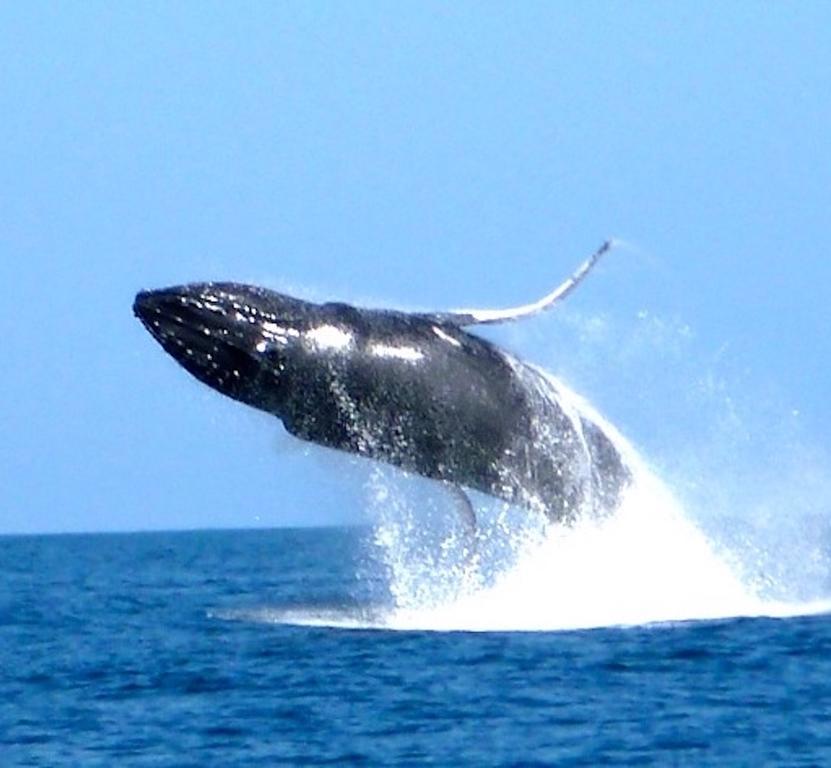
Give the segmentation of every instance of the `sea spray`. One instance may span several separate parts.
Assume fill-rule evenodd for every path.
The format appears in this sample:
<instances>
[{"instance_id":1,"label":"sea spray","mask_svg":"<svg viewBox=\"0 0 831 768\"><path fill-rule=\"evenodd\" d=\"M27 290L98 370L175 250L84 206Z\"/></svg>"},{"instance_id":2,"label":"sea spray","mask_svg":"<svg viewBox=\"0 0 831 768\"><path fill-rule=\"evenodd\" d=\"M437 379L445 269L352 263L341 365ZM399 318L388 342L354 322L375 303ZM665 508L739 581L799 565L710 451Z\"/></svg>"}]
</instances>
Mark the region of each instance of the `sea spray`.
<instances>
[{"instance_id":1,"label":"sea spray","mask_svg":"<svg viewBox=\"0 0 831 768\"><path fill-rule=\"evenodd\" d=\"M618 385L612 399L623 412L633 403L650 409L650 452L662 459L657 472L593 408L554 378L541 371L572 405L604 425L633 470L633 481L617 511L608 518L585 515L569 526L538 522L536 531L523 510L510 510L511 522L498 531L490 520L505 515L504 505L479 499L480 547L498 556L479 558L478 588L469 576L454 594L452 584L460 565L420 573L417 590L409 589L417 567L397 515L403 514L411 531L420 511L407 492L392 482L386 490L396 501L380 512L377 535L397 606L388 618L388 626L445 629L549 629L754 615L786 616L830 609L831 577L831 485L822 461L823 452L806 448L810 442L793 427L799 414L768 397L764 399L743 379L743 386L732 386L724 348L714 358L695 349L695 335L687 324L638 313L634 332L629 323L565 312L567 330L579 332L578 350L563 333L553 346L578 381L591 381L600 361ZM514 327L515 333L528 333L526 325ZM649 375L657 364L663 376ZM431 589L436 580L442 581L442 589Z\"/></svg>"},{"instance_id":2,"label":"sea spray","mask_svg":"<svg viewBox=\"0 0 831 768\"><path fill-rule=\"evenodd\" d=\"M597 316L566 304L553 322L511 326L512 346L535 348L543 366L556 370L615 415L614 419L650 458L651 469L671 490L684 515L704 532L712 547L729 562L744 584L768 603L815 604L831 596L831 460L821 414L810 414L799 407L799 382L793 381L793 391L784 391L766 371L754 371L739 343L701 338L682 318L664 317L645 310L630 314L619 309Z\"/></svg>"},{"instance_id":3,"label":"sea spray","mask_svg":"<svg viewBox=\"0 0 831 768\"><path fill-rule=\"evenodd\" d=\"M669 491L647 467L634 450L584 402L561 383L553 380L559 397L567 399L569 405L599 422L612 435L633 473L633 480L617 510L607 516L585 515L570 525L546 523L542 516L485 500L475 554L471 557L458 531L451 531L433 552L426 551L429 538L423 531L436 521L420 519L418 506L384 470L373 474L373 500L377 512L376 541L388 571L395 608L384 618L386 627L401 629L472 630L546 630L747 615L765 612L757 594L742 584L728 560L718 555L702 531L690 522ZM494 546L494 539L501 539L502 546Z\"/></svg>"}]
</instances>

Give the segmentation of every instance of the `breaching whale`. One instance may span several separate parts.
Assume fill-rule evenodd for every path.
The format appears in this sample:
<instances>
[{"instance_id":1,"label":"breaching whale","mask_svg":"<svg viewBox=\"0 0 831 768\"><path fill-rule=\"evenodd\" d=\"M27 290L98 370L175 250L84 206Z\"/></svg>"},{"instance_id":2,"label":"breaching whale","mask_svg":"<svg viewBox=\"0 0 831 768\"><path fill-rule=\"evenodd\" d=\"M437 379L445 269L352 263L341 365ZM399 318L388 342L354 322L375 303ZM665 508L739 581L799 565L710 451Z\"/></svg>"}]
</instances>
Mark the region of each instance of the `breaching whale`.
<instances>
[{"instance_id":1,"label":"breaching whale","mask_svg":"<svg viewBox=\"0 0 831 768\"><path fill-rule=\"evenodd\" d=\"M221 282L198 283L137 293L133 311L166 352L196 378L225 395L279 417L288 432L304 440L377 460L446 484L458 491L473 524L473 508L463 491L471 489L545 513L552 521L571 521L587 509L597 513L614 509L631 474L613 440L595 420L564 397L556 380L466 329L480 325L516 320L550 308L571 292L610 247L608 241L552 292L536 302L516 308L422 312L359 308L345 303L312 303L256 286Z\"/></svg>"}]
</instances>

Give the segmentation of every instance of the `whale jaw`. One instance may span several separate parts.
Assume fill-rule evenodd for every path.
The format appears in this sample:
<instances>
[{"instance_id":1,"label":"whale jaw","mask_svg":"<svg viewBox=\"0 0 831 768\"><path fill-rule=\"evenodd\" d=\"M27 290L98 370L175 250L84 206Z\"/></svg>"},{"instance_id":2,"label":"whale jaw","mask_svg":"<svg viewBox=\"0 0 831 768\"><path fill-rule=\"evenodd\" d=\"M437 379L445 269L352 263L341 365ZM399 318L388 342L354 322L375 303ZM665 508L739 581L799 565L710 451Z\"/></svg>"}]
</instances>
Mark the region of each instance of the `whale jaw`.
<instances>
[{"instance_id":1,"label":"whale jaw","mask_svg":"<svg viewBox=\"0 0 831 768\"><path fill-rule=\"evenodd\" d=\"M291 308L284 302L293 300L263 289L230 283L199 283L137 293L133 307L134 314L164 350L197 379L224 395L264 410L273 410L273 400L279 389L273 380L280 367L263 343L264 328L277 311Z\"/></svg>"}]
</instances>

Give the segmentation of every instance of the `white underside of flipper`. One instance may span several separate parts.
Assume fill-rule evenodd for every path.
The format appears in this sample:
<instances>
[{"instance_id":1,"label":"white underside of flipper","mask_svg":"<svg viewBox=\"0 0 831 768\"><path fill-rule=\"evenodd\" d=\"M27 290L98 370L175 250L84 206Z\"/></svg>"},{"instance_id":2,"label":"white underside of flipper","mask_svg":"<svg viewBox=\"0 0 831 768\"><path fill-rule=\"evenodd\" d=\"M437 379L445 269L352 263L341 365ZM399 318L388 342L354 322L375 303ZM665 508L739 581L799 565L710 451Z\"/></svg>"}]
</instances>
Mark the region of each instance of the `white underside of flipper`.
<instances>
[{"instance_id":1,"label":"white underside of flipper","mask_svg":"<svg viewBox=\"0 0 831 768\"><path fill-rule=\"evenodd\" d=\"M608 240L576 269L574 273L550 293L535 302L516 307L503 309L462 309L439 313L432 313L428 316L437 322L459 326L466 326L478 324L493 324L518 320L547 310L563 299L577 287L600 259L606 253L613 247L614 241Z\"/></svg>"}]
</instances>

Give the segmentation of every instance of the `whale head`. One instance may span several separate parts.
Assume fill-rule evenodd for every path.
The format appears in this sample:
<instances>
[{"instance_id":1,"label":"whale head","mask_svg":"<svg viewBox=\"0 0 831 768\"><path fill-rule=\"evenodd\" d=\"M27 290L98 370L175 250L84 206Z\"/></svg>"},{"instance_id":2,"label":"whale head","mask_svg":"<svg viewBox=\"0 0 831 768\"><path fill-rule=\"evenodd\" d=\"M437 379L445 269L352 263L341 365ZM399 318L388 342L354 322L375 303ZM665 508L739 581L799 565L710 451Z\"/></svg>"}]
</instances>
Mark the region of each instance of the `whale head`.
<instances>
[{"instance_id":1,"label":"whale head","mask_svg":"<svg viewBox=\"0 0 831 768\"><path fill-rule=\"evenodd\" d=\"M286 388L285 373L303 330L308 326L314 305L264 288L232 283L197 283L156 290L138 292L133 305L134 313L164 350L197 379L223 394L244 403L279 415Z\"/></svg>"}]
</instances>

